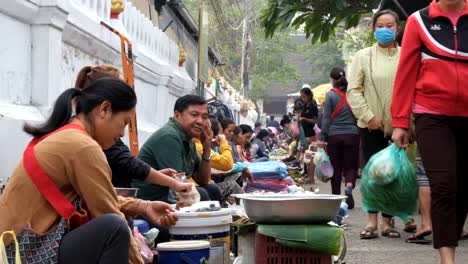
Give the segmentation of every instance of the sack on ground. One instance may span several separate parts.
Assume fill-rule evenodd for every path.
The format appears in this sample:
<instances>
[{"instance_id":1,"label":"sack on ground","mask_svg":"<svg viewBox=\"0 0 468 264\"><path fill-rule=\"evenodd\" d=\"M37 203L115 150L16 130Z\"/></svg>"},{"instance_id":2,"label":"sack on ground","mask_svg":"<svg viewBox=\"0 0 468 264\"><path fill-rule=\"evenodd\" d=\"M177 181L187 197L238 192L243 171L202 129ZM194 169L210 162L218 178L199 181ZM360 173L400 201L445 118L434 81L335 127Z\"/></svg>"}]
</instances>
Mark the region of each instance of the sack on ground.
<instances>
[{"instance_id":1,"label":"sack on ground","mask_svg":"<svg viewBox=\"0 0 468 264\"><path fill-rule=\"evenodd\" d=\"M404 149L397 147L394 143L392 145L374 155L364 168L361 181L362 204L365 211L379 211L391 215L400 217L403 221L407 221L412 214L416 211L417 202L418 188L413 165L408 158Z\"/></svg>"}]
</instances>

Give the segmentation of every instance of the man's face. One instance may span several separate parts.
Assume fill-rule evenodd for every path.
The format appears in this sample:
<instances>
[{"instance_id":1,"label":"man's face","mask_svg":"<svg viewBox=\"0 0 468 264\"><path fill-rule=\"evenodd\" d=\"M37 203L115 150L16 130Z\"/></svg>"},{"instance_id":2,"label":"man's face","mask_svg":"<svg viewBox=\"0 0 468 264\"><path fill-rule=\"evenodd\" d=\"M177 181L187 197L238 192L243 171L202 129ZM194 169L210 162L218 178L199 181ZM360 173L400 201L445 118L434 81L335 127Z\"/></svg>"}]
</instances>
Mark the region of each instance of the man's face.
<instances>
[{"instance_id":1,"label":"man's face","mask_svg":"<svg viewBox=\"0 0 468 264\"><path fill-rule=\"evenodd\" d=\"M202 105L191 105L186 109L182 112L175 112L174 117L176 121L182 128L188 137L193 138L199 138L203 132L207 125L207 122L209 122L208 115L208 108L206 104Z\"/></svg>"}]
</instances>

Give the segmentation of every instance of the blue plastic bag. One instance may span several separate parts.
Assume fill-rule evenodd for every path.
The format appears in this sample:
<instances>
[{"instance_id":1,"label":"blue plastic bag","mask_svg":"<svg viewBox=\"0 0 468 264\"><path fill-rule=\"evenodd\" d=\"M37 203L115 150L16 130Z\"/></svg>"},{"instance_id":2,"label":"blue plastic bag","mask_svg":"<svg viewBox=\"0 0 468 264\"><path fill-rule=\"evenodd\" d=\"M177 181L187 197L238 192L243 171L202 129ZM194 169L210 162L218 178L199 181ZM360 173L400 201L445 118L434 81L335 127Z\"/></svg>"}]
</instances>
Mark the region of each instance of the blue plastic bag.
<instances>
[{"instance_id":1,"label":"blue plastic bag","mask_svg":"<svg viewBox=\"0 0 468 264\"><path fill-rule=\"evenodd\" d=\"M416 211L417 203L418 187L413 164L408 158L404 149L400 148L393 144L374 155L369 161L364 168L361 181L361 188L363 208L366 211L379 211L391 215L400 217L403 221L407 221L412 214Z\"/></svg>"}]
</instances>

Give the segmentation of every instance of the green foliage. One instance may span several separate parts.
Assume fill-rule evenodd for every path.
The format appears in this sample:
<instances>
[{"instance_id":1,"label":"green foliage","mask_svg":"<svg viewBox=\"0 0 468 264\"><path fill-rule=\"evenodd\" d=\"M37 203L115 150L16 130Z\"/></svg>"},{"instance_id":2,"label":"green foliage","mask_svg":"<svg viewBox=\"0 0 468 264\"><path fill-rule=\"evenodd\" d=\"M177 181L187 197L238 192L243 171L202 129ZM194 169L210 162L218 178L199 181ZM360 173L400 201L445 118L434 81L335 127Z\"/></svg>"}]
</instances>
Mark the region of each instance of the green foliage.
<instances>
[{"instance_id":1,"label":"green foliage","mask_svg":"<svg viewBox=\"0 0 468 264\"><path fill-rule=\"evenodd\" d=\"M338 40L337 44L340 51L342 51L345 63L347 64L351 63L352 58L356 52L362 49L370 46L374 44L375 40L373 36L373 31L369 29L368 31L363 32L356 30L350 31L352 30L344 31L343 33L343 37Z\"/></svg>"},{"instance_id":2,"label":"green foliage","mask_svg":"<svg viewBox=\"0 0 468 264\"><path fill-rule=\"evenodd\" d=\"M345 64L342 58L342 54L339 48L339 43L341 40L338 35L337 37L332 37L328 42L324 43L319 43L312 45L308 44L300 46L299 50L305 53L305 58L311 62L313 66L311 70L312 77L311 80L304 80L308 83L313 87L317 86L324 83L330 82L329 73L332 68L336 66L344 67Z\"/></svg>"},{"instance_id":3,"label":"green foliage","mask_svg":"<svg viewBox=\"0 0 468 264\"><path fill-rule=\"evenodd\" d=\"M267 0L267 6L261 12L260 22L265 32L265 36L271 38L276 33L290 27L295 29L304 31L308 39L312 35L311 43L322 42L327 42L331 37L336 35L336 30L339 25L343 25L345 29L349 29L358 25L362 16L363 15L371 12L373 8L376 8L380 2L380 0L357 1L353 0Z\"/></svg>"},{"instance_id":4,"label":"green foliage","mask_svg":"<svg viewBox=\"0 0 468 264\"><path fill-rule=\"evenodd\" d=\"M209 42L225 65L220 72L228 78L233 87L240 90L241 82L242 30L241 20L245 17L250 21L251 29L252 46L250 49L250 63L249 76L252 82L252 89L249 93L249 97L253 99L264 98L264 88L271 83L287 83L301 78L299 73L295 66L288 63L283 57L285 51L296 51L298 46L288 32L284 31L269 39L265 39L262 30L259 25L258 11L264 7L264 0L250 0L248 8L243 7L242 1L230 0L215 0L220 6L224 15L224 19L225 23L219 18L221 15L219 11L214 9L212 1L206 0L209 12ZM193 17L198 17L198 0L184 0L185 5Z\"/></svg>"}]
</instances>

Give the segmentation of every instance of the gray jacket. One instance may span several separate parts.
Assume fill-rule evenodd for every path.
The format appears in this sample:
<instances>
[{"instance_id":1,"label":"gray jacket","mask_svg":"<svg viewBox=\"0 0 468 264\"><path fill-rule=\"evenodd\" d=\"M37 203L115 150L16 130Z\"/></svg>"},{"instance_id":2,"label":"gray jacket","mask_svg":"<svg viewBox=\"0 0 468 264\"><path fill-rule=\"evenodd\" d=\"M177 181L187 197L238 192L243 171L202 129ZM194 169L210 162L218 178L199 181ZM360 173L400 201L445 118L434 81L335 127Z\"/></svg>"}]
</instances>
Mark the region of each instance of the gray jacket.
<instances>
[{"instance_id":1,"label":"gray jacket","mask_svg":"<svg viewBox=\"0 0 468 264\"><path fill-rule=\"evenodd\" d=\"M327 141L328 136L341 135L346 135L351 134L358 135L358 129L355 118L352 112L345 103L342 108L333 121L331 121L331 116L339 102L341 98L337 93L333 91L329 91L326 95L322 120L321 132L318 138L322 141Z\"/></svg>"}]
</instances>

